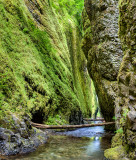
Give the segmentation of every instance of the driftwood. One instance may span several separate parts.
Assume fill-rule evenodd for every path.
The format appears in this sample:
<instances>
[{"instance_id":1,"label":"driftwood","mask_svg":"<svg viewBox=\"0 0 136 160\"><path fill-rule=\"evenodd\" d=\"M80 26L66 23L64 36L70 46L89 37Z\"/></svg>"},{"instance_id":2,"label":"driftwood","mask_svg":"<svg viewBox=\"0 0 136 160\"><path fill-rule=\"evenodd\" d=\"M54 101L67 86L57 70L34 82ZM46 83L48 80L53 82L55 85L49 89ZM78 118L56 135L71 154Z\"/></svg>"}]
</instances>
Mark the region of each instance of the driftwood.
<instances>
[{"instance_id":1,"label":"driftwood","mask_svg":"<svg viewBox=\"0 0 136 160\"><path fill-rule=\"evenodd\" d=\"M31 122L31 125L34 127L41 129L45 128L46 129L63 129L78 128L83 128L88 127L101 126L115 124L115 122L109 122L103 123L93 124L89 124L75 125L47 125L35 123Z\"/></svg>"},{"instance_id":2,"label":"driftwood","mask_svg":"<svg viewBox=\"0 0 136 160\"><path fill-rule=\"evenodd\" d=\"M95 119L85 118L83 119L86 121L105 121L104 118Z\"/></svg>"}]
</instances>

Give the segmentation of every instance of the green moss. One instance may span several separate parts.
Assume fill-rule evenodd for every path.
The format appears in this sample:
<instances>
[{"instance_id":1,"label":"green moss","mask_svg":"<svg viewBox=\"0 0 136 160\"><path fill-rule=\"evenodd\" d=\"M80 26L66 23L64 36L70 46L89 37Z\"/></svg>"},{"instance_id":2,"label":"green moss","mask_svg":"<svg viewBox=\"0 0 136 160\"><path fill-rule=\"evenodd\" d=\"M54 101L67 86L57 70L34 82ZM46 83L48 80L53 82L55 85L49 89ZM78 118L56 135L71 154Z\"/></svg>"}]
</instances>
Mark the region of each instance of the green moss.
<instances>
[{"instance_id":1,"label":"green moss","mask_svg":"<svg viewBox=\"0 0 136 160\"><path fill-rule=\"evenodd\" d=\"M72 18L73 18L74 21L76 26L78 27L81 32L82 32L82 23L81 16L84 5L84 1L82 0L78 1L80 0L57 0L53 1L55 0L50 0L51 5L52 5L57 13L59 13L64 16L63 19L64 23L67 23L68 20Z\"/></svg>"},{"instance_id":2,"label":"green moss","mask_svg":"<svg viewBox=\"0 0 136 160\"><path fill-rule=\"evenodd\" d=\"M121 40L122 46L124 53L124 55L120 69L118 77L119 95L119 101L121 117L120 118L120 125L123 129L123 136L122 143L124 146L127 152L129 159L135 159L135 155L136 141L135 131L133 131L132 127L130 124L134 122L129 122L132 120L129 120L128 115L129 112L133 112L134 107L135 95L133 91L135 90L135 79L134 81L135 73L135 65L136 64L132 63L135 58L135 33L134 29L136 25L134 22L135 17L134 10L134 9L136 5L134 1L132 0L120 0L119 3L119 9L120 13L119 22L119 35Z\"/></svg>"},{"instance_id":3,"label":"green moss","mask_svg":"<svg viewBox=\"0 0 136 160\"><path fill-rule=\"evenodd\" d=\"M44 121L49 122L51 118L54 120L50 123L55 123L55 119L56 115L60 114L64 115L63 120L68 121L71 112L81 110L82 110L85 116L91 113L90 105L90 95L89 80L88 72L84 72L84 66L86 65L85 58L81 50L77 47L81 38L79 32L74 14L70 14L67 7L63 13L64 16L61 15L61 10L57 11L55 7L50 7L47 0L43 2L38 1L36 5L32 6L36 8L31 12L27 9L31 7L31 3L27 1L14 0L4 1L0 0L0 9L1 13L0 18L1 22L0 27L0 76L3 80L0 80L0 97L1 109L0 114L2 117L7 116L7 113L3 113L3 111L11 111L11 113L17 113L22 116L26 113L32 117L35 112L39 110L43 110ZM68 26L69 21L65 22L68 16L75 30L74 34L71 25ZM75 41L71 43L67 35L75 37ZM76 46L76 50L74 58L71 56L73 52L73 46Z\"/></svg>"},{"instance_id":4,"label":"green moss","mask_svg":"<svg viewBox=\"0 0 136 160\"><path fill-rule=\"evenodd\" d=\"M109 149L108 149L104 152L104 156L108 159L113 160L123 160L125 155L125 151L123 147L121 146L117 146L117 147Z\"/></svg>"},{"instance_id":5,"label":"green moss","mask_svg":"<svg viewBox=\"0 0 136 160\"><path fill-rule=\"evenodd\" d=\"M97 109L99 108L99 102L98 102L98 99L96 94L95 87L94 87L94 84L93 81L91 80L91 95L93 96L91 97L92 99L91 99L91 110L92 110L92 118L95 118L95 112L96 112L96 110L98 110L97 117L100 117L101 115L100 115L100 110Z\"/></svg>"},{"instance_id":6,"label":"green moss","mask_svg":"<svg viewBox=\"0 0 136 160\"><path fill-rule=\"evenodd\" d=\"M58 116L58 114L53 117L49 117L48 119L48 122L47 123L45 122L47 125L61 125L69 123L67 122L66 121L63 117L65 116L59 114Z\"/></svg>"},{"instance_id":7,"label":"green moss","mask_svg":"<svg viewBox=\"0 0 136 160\"><path fill-rule=\"evenodd\" d=\"M112 146L110 147L114 148L120 145L122 145L122 140L123 134L119 132L117 133L116 134L112 139Z\"/></svg>"}]
</instances>

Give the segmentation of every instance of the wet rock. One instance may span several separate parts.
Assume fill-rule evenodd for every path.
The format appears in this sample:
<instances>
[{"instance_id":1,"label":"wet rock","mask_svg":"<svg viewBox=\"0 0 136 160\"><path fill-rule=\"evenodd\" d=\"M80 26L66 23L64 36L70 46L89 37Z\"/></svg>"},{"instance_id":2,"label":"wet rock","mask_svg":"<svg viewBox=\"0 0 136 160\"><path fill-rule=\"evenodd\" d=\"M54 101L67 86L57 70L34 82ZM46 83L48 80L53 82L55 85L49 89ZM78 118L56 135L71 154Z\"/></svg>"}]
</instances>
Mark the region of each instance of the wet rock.
<instances>
[{"instance_id":1,"label":"wet rock","mask_svg":"<svg viewBox=\"0 0 136 160\"><path fill-rule=\"evenodd\" d=\"M124 148L122 147L124 146L117 146L117 147L109 149L107 149L104 153L105 157L110 160L129 160L129 159L125 157L126 153Z\"/></svg>"},{"instance_id":2,"label":"wet rock","mask_svg":"<svg viewBox=\"0 0 136 160\"><path fill-rule=\"evenodd\" d=\"M135 37L136 22L135 21L136 5L136 1L131 0L124 1L126 0L122 0L121 2L120 0L120 9L119 28L119 33L122 44L124 55L121 65L118 77L119 93L119 103L117 104L120 108L121 112L120 123L123 128L124 139L123 140L123 145L127 146L128 150L127 151L129 158L130 159L136 159L136 133L135 135L136 129L136 107L135 109L136 103L136 84L135 86L136 80L135 81L136 73L135 62L136 56L136 52L135 48L136 44ZM122 124L122 120L124 121Z\"/></svg>"},{"instance_id":3,"label":"wet rock","mask_svg":"<svg viewBox=\"0 0 136 160\"><path fill-rule=\"evenodd\" d=\"M116 104L117 93L118 89L117 78L120 66L123 56L123 54L120 41L118 35L118 18L119 16L118 3L116 0L96 1L85 0L85 10L87 10L83 12L83 22L85 33L84 38L82 42L82 48L86 56L88 63L88 70L91 77L93 79L96 90L99 100L101 111L106 121L113 121L114 111ZM120 115L119 113L116 114ZM89 18L89 23L88 21Z\"/></svg>"},{"instance_id":4,"label":"wet rock","mask_svg":"<svg viewBox=\"0 0 136 160\"><path fill-rule=\"evenodd\" d=\"M12 115L14 123L13 122L14 126L12 126L11 124L10 129L6 129L1 127L0 130L0 155L6 155L6 156L19 154L23 154L28 153L33 151L40 145L46 143L47 139L47 137L46 132L44 132L40 130L33 128L32 127L28 118L24 118L24 120L21 120L14 115Z\"/></svg>"},{"instance_id":5,"label":"wet rock","mask_svg":"<svg viewBox=\"0 0 136 160\"><path fill-rule=\"evenodd\" d=\"M33 151L40 145L46 142L47 141L47 137L45 133L41 131L37 130L35 136L32 136L27 139L26 139L22 137L18 134L19 135L14 134L16 135L10 135L10 134L8 135L9 139L8 140L2 139L0 141L0 154L3 155L10 155L23 154L28 153ZM3 136L5 135L3 132Z\"/></svg>"},{"instance_id":6,"label":"wet rock","mask_svg":"<svg viewBox=\"0 0 136 160\"><path fill-rule=\"evenodd\" d=\"M69 123L73 125L80 124L84 124L82 113L81 111L75 111L73 112L72 112L69 119Z\"/></svg>"},{"instance_id":7,"label":"wet rock","mask_svg":"<svg viewBox=\"0 0 136 160\"><path fill-rule=\"evenodd\" d=\"M112 139L112 143L111 147L114 148L118 146L122 145L122 143L123 135L121 133L117 133Z\"/></svg>"},{"instance_id":8,"label":"wet rock","mask_svg":"<svg viewBox=\"0 0 136 160\"><path fill-rule=\"evenodd\" d=\"M133 130L134 131L136 131L136 111L129 111L128 115L127 115L129 126L129 128Z\"/></svg>"},{"instance_id":9,"label":"wet rock","mask_svg":"<svg viewBox=\"0 0 136 160\"><path fill-rule=\"evenodd\" d=\"M94 82L97 94L98 94L101 110L102 113L106 121L112 120L114 113L115 108L116 122L116 126L118 129L122 127L122 136L117 138L122 139L122 141L116 141L122 143L113 143L114 148L104 153L109 153L109 159L122 159L126 153L129 158L127 159L136 159L136 100L136 31L136 23L135 19L136 7L136 1L130 0L120 0L118 9L118 0L105 0L101 1L91 0L85 0L85 6L86 12L83 13L83 17L86 17L84 21L84 25L85 35L82 44L82 48L85 54L88 61L88 67L89 73ZM122 156L121 158L118 152L122 152ZM124 152L124 148L127 148L127 152ZM119 27L119 38L118 35L118 25ZM90 21L88 23L87 17ZM119 24L117 23L119 18Z\"/></svg>"}]
</instances>

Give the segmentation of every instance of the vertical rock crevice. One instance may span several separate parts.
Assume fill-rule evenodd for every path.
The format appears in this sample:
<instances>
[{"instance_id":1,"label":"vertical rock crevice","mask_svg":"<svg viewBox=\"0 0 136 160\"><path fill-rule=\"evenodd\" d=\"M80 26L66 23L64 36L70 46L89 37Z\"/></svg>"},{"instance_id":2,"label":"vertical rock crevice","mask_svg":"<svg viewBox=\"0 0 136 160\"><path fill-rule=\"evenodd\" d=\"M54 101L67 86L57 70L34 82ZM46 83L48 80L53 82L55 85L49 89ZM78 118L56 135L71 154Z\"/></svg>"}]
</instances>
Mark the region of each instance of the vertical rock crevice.
<instances>
[{"instance_id":1,"label":"vertical rock crevice","mask_svg":"<svg viewBox=\"0 0 136 160\"><path fill-rule=\"evenodd\" d=\"M116 107L117 90L118 86L117 85L117 77L122 58L123 58L123 53L121 47L120 41L118 37L118 20L119 14L118 5L118 1L109 0L99 1L101 0L93 1L85 0L85 9L83 13L83 22L85 34L82 43L82 48L86 56L88 63L88 70L91 77L94 82L94 83L99 100L101 111L106 121L111 121L113 120L115 105Z\"/></svg>"}]
</instances>

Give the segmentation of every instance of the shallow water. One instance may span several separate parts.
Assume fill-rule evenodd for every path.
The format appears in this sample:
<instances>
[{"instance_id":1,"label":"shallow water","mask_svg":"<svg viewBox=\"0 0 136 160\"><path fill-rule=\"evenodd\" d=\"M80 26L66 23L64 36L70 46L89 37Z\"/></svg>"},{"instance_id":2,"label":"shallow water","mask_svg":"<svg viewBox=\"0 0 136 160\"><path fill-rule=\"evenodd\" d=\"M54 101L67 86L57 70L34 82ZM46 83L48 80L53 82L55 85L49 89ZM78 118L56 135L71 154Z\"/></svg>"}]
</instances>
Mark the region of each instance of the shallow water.
<instances>
[{"instance_id":1,"label":"shallow water","mask_svg":"<svg viewBox=\"0 0 136 160\"><path fill-rule=\"evenodd\" d=\"M20 160L103 160L104 158L104 150L108 148L110 148L110 144L112 135L105 132L103 126L97 126L99 127L94 127L77 129L73 131L63 132L57 132L53 135L51 136L48 143L38 148L36 151L25 156L15 157L9 159Z\"/></svg>"}]
</instances>

